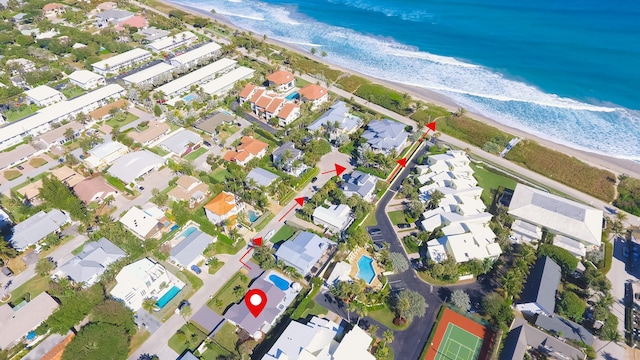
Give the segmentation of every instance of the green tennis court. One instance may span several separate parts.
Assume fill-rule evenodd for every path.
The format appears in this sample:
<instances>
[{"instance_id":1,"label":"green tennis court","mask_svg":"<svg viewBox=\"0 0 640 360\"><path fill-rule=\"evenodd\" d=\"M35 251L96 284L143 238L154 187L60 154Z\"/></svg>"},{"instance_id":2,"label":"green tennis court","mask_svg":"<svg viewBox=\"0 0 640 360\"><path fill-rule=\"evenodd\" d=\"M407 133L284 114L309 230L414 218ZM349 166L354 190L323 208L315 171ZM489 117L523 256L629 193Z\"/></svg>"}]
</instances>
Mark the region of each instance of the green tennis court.
<instances>
[{"instance_id":1,"label":"green tennis court","mask_svg":"<svg viewBox=\"0 0 640 360\"><path fill-rule=\"evenodd\" d=\"M474 360L478 359L483 342L481 338L476 336L469 332L451 323L449 323L434 360Z\"/></svg>"}]
</instances>

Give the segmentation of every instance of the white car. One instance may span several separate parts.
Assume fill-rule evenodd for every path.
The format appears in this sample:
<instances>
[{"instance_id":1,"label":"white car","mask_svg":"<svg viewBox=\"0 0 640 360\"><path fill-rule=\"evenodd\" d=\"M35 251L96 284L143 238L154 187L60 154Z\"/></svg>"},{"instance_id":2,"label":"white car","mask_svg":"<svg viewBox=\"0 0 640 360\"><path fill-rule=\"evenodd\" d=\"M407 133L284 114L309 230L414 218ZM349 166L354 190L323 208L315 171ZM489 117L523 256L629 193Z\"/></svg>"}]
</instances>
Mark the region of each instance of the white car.
<instances>
[{"instance_id":1,"label":"white car","mask_svg":"<svg viewBox=\"0 0 640 360\"><path fill-rule=\"evenodd\" d=\"M265 241L270 239L275 233L275 229L274 229L270 231L264 236L264 239Z\"/></svg>"}]
</instances>

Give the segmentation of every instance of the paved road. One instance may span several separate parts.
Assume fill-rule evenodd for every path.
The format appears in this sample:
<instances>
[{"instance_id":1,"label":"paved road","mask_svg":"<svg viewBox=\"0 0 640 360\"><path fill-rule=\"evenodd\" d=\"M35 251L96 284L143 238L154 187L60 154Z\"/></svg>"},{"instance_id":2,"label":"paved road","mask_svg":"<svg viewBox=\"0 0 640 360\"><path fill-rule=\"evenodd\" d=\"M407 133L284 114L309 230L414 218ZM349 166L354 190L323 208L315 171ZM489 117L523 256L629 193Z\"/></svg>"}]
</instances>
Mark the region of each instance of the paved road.
<instances>
[{"instance_id":1,"label":"paved road","mask_svg":"<svg viewBox=\"0 0 640 360\"><path fill-rule=\"evenodd\" d=\"M26 181L28 177L33 178L38 175L48 171L59 164L58 162L53 159L46 164L40 167L36 168L29 172L24 174L21 176L11 181L6 182L0 185L0 192L10 197L10 190L14 187Z\"/></svg>"}]
</instances>

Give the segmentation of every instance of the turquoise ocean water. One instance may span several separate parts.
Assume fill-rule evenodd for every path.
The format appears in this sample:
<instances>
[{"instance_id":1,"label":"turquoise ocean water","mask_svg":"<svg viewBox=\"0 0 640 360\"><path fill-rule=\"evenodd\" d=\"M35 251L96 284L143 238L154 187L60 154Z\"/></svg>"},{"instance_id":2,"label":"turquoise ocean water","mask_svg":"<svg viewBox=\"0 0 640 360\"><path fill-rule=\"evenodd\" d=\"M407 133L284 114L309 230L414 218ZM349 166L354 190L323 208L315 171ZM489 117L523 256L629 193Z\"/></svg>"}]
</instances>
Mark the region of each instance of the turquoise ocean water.
<instances>
[{"instance_id":1,"label":"turquoise ocean water","mask_svg":"<svg viewBox=\"0 0 640 360\"><path fill-rule=\"evenodd\" d=\"M379 78L419 86L447 95L466 108L507 124L572 147L623 158L640 160L640 11L640 1L540 0L536 2L520 0L423 0L306 0L182 0L177 3L208 10L214 9L235 24L251 31L294 44L308 51L312 46L327 52L327 61Z\"/></svg>"}]
</instances>

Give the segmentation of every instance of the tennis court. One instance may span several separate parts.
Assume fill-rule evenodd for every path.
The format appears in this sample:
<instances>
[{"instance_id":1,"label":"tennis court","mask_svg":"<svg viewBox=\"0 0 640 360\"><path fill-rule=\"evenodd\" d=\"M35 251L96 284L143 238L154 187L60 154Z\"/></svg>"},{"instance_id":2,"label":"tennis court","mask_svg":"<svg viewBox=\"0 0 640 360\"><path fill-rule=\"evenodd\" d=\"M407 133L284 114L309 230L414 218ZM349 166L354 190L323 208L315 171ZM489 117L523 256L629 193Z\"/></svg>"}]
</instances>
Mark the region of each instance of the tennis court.
<instances>
[{"instance_id":1,"label":"tennis court","mask_svg":"<svg viewBox=\"0 0 640 360\"><path fill-rule=\"evenodd\" d=\"M436 353L435 360L473 360L478 359L483 342L482 339L463 329L451 323L448 323L444 336Z\"/></svg>"}]
</instances>

